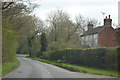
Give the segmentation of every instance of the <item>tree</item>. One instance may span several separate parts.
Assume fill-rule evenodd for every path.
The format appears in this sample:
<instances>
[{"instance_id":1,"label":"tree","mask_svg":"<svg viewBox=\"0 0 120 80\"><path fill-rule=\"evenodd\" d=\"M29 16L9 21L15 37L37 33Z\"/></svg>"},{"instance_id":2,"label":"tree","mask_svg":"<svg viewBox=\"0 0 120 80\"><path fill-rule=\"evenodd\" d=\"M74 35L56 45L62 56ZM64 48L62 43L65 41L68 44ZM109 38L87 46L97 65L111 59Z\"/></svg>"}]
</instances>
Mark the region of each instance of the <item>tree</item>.
<instances>
[{"instance_id":1,"label":"tree","mask_svg":"<svg viewBox=\"0 0 120 80\"><path fill-rule=\"evenodd\" d=\"M67 28L68 30L68 27L70 27L69 23L72 24L72 21L71 21L69 16L65 11L61 10L57 9L59 10L56 10L50 13L47 20L48 21L51 28L51 32L52 31L54 38L53 36L54 40L53 38L54 41L58 41L64 36L61 34L67 35L69 34L65 34ZM69 31L67 31L67 32L68 32Z\"/></svg>"},{"instance_id":2,"label":"tree","mask_svg":"<svg viewBox=\"0 0 120 80\"><path fill-rule=\"evenodd\" d=\"M78 27L80 27L75 25L77 24L73 23L73 22L70 18L70 16L65 11L61 10L57 9L59 10L52 11L48 16L47 21L49 25L47 26L49 26L47 32L46 30L47 35L48 43L49 41L48 46L48 47L51 51L52 50L63 48L77 48L79 44L80 43L75 43L78 42L79 42L79 36L77 32L78 32Z\"/></svg>"},{"instance_id":3,"label":"tree","mask_svg":"<svg viewBox=\"0 0 120 80\"><path fill-rule=\"evenodd\" d=\"M14 4L14 2L4 2L2 6L2 10L8 9L9 8L13 6Z\"/></svg>"},{"instance_id":4,"label":"tree","mask_svg":"<svg viewBox=\"0 0 120 80\"><path fill-rule=\"evenodd\" d=\"M19 44L18 51L16 52L23 53L28 53L29 51L28 47L29 48L28 42L29 40L27 39L32 37L32 35L34 35L38 26L39 22L37 22L38 20L35 16L31 15L30 14L34 8L35 8L39 5L35 5L35 4L28 1L24 2L20 1L16 2L3 2L2 5L2 15L3 13L2 17L3 25L5 25L9 23L13 25L11 26L4 26L3 28L11 30L17 32L17 33L19 36L17 40L17 41Z\"/></svg>"},{"instance_id":5,"label":"tree","mask_svg":"<svg viewBox=\"0 0 120 80\"><path fill-rule=\"evenodd\" d=\"M29 49L28 44L27 44L29 40L27 39L30 37L35 33L36 23L34 22L35 18L31 15L30 14L35 7L33 6L29 6L32 5L32 4L29 5L24 2L3 2L2 5L2 23L3 21L2 25L3 35L2 33L3 37L3 43L2 43L4 48L3 49L3 56L2 54L3 62L5 62L14 61L16 58L16 53L18 50L18 48L20 52L27 50Z\"/></svg>"},{"instance_id":6,"label":"tree","mask_svg":"<svg viewBox=\"0 0 120 80\"><path fill-rule=\"evenodd\" d=\"M81 34L86 27L87 26L85 18L81 15L79 13L79 15L75 17L75 25L76 27L74 31L75 31L80 34L78 35L82 35Z\"/></svg>"},{"instance_id":7,"label":"tree","mask_svg":"<svg viewBox=\"0 0 120 80\"><path fill-rule=\"evenodd\" d=\"M47 49L47 40L45 32L44 31L41 35L41 39L40 37L41 41L40 39L41 43L40 41L41 47L41 53L46 51Z\"/></svg>"}]
</instances>

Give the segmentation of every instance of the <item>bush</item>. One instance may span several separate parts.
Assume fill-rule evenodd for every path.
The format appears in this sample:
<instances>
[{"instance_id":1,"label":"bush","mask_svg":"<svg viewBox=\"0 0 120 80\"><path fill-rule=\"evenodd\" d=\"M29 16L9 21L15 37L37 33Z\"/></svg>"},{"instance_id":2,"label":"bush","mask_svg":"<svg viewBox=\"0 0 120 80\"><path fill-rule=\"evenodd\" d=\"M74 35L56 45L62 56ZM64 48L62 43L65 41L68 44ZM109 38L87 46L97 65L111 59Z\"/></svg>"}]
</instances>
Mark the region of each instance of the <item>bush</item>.
<instances>
[{"instance_id":1,"label":"bush","mask_svg":"<svg viewBox=\"0 0 120 80\"><path fill-rule=\"evenodd\" d=\"M77 72L75 71L80 72L89 73L94 74L103 75L112 76L119 77L118 72L117 71L109 70L102 69L92 68L84 66L72 65L73 64L59 63L54 61L53 63L53 61L49 61L44 59L34 58L31 59L37 60L41 62L42 62L55 65L66 69L72 71L73 71Z\"/></svg>"},{"instance_id":2,"label":"bush","mask_svg":"<svg viewBox=\"0 0 120 80\"><path fill-rule=\"evenodd\" d=\"M43 58L53 61L62 62L73 64L86 66L90 67L94 67L103 69L116 70L117 72L118 68L118 58L120 54L120 47L117 47L113 48L103 48L89 49L91 48L85 49L61 49L54 51L47 52L42 54L43 56Z\"/></svg>"},{"instance_id":3,"label":"bush","mask_svg":"<svg viewBox=\"0 0 120 80\"><path fill-rule=\"evenodd\" d=\"M117 47L118 58L117 56L118 62L119 60L120 61L120 47ZM120 71L120 62L119 62L118 63L118 71Z\"/></svg>"}]
</instances>

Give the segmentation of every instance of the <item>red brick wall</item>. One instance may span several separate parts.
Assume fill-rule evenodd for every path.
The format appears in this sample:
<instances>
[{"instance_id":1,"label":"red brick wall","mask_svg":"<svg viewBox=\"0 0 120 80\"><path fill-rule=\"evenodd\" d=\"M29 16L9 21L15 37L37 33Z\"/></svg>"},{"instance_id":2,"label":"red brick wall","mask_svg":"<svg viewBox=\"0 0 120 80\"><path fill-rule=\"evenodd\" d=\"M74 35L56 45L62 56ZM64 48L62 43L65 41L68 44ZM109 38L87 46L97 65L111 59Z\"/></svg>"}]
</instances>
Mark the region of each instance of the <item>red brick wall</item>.
<instances>
[{"instance_id":1,"label":"red brick wall","mask_svg":"<svg viewBox=\"0 0 120 80\"><path fill-rule=\"evenodd\" d=\"M120 28L118 29L116 29L117 34L117 38L118 46L120 46Z\"/></svg>"},{"instance_id":2,"label":"red brick wall","mask_svg":"<svg viewBox=\"0 0 120 80\"><path fill-rule=\"evenodd\" d=\"M118 38L118 44L120 47L120 31L119 29Z\"/></svg>"},{"instance_id":3,"label":"red brick wall","mask_svg":"<svg viewBox=\"0 0 120 80\"><path fill-rule=\"evenodd\" d=\"M101 47L113 47L117 46L117 37L116 30L111 27L106 27L102 29L101 29L99 33L98 34L98 45Z\"/></svg>"}]
</instances>

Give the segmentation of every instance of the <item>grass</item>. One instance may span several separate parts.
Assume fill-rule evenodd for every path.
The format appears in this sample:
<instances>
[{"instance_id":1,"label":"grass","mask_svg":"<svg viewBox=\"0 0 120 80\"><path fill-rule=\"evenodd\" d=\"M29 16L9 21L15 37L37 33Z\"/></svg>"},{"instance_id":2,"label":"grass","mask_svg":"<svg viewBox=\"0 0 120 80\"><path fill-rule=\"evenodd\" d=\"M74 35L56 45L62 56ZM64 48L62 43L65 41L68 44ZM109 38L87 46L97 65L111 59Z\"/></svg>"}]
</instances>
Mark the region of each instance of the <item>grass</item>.
<instances>
[{"instance_id":1,"label":"grass","mask_svg":"<svg viewBox=\"0 0 120 80\"><path fill-rule=\"evenodd\" d=\"M2 75L2 65L0 63L0 78Z\"/></svg>"},{"instance_id":2,"label":"grass","mask_svg":"<svg viewBox=\"0 0 120 80\"><path fill-rule=\"evenodd\" d=\"M11 71L16 68L20 65L20 63L17 59L13 62L9 62L5 63L2 64L2 76L3 76Z\"/></svg>"},{"instance_id":3,"label":"grass","mask_svg":"<svg viewBox=\"0 0 120 80\"><path fill-rule=\"evenodd\" d=\"M83 66L74 65L70 64L62 63L58 63L54 61L50 61L38 58L32 58L32 59L46 63L55 65L69 70L72 71L80 72L94 74L103 75L110 76L119 77L120 77L120 74L119 75L119 76L118 76L118 72L117 71L107 70L100 69L87 67Z\"/></svg>"}]
</instances>

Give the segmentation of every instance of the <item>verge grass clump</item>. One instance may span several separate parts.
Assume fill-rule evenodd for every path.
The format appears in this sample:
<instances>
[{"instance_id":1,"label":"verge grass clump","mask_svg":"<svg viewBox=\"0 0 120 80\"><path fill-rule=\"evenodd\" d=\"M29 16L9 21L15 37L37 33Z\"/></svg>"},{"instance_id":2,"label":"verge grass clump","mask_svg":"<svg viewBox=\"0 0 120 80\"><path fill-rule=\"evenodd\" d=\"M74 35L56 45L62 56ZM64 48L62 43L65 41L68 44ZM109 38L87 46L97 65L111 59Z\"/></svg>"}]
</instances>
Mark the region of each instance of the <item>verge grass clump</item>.
<instances>
[{"instance_id":1,"label":"verge grass clump","mask_svg":"<svg viewBox=\"0 0 120 80\"><path fill-rule=\"evenodd\" d=\"M20 65L20 62L16 59L15 61L11 62L7 62L2 64L2 76L3 76L11 71L16 68Z\"/></svg>"}]
</instances>

